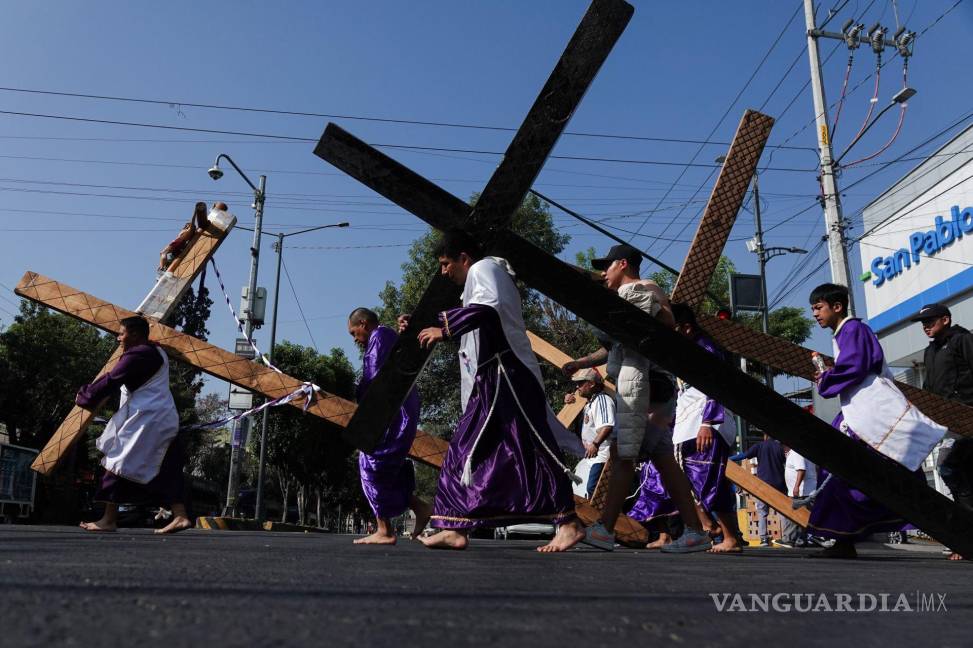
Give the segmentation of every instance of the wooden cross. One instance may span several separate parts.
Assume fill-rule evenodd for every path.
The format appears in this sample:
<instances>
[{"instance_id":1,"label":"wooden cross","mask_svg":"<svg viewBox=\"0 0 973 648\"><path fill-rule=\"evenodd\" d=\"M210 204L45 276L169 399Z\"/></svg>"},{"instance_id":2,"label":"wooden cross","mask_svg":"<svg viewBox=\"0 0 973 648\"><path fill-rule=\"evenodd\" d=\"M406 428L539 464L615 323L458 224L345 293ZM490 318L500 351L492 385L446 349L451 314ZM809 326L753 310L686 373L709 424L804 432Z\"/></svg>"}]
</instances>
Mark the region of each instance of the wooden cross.
<instances>
[{"instance_id":1,"label":"wooden cross","mask_svg":"<svg viewBox=\"0 0 973 648\"><path fill-rule=\"evenodd\" d=\"M181 252L168 266L136 310L150 320L162 321L176 309L184 293L230 232L236 221L235 217L223 211L213 211L204 228L197 231L186 244ZM42 474L50 474L82 435L93 418L97 408L87 409L74 405L71 410L32 464L33 469ZM118 346L97 376L102 376L114 368L122 354L122 349Z\"/></svg>"},{"instance_id":2,"label":"wooden cross","mask_svg":"<svg viewBox=\"0 0 973 648\"><path fill-rule=\"evenodd\" d=\"M794 511L789 497L760 479L734 462L728 462L726 468L726 477L734 484L770 506L786 517L802 527L807 527L809 512L805 507ZM547 341L528 331L528 336L534 353L539 357L559 368L573 359L562 351ZM607 485L611 472L611 462L610 458L603 469L596 486L589 500L590 505L598 511L602 508L607 492ZM558 420L568 428L572 425L588 400L576 394L574 402L566 405L558 412ZM614 385L606 380L605 391L610 394L614 392ZM649 541L646 534L645 542Z\"/></svg>"},{"instance_id":3,"label":"wooden cross","mask_svg":"<svg viewBox=\"0 0 973 648\"><path fill-rule=\"evenodd\" d=\"M615 339L707 393L815 463L831 471L957 551L973 554L973 514L915 479L905 467L867 449L746 374L727 365L603 287L583 278L571 267L509 231L510 220L594 74L627 23L632 10L623 0L595 0L474 208L333 124L327 126L314 153L439 230L461 228L478 237L488 252L508 259L522 281L553 299ZM435 280L424 295L411 321L345 431L349 439L359 447L371 448L415 382L426 356L416 342L417 331L436 322L435 314L447 296ZM703 282L688 274L685 294L690 297L709 281ZM753 167L744 179L740 170L726 180L749 183ZM743 118L758 122L770 119L751 111ZM715 207L736 213L740 205L728 203Z\"/></svg>"}]
</instances>

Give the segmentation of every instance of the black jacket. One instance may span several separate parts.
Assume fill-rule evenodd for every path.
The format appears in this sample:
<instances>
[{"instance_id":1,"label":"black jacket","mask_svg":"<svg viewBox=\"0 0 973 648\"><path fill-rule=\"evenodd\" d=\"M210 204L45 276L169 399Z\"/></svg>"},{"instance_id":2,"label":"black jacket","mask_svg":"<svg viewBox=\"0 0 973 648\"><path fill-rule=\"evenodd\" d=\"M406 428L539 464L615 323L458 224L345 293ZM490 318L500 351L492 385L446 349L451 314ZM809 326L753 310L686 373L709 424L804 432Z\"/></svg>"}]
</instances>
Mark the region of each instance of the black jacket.
<instances>
[{"instance_id":1,"label":"black jacket","mask_svg":"<svg viewBox=\"0 0 973 648\"><path fill-rule=\"evenodd\" d=\"M946 332L941 341L932 340L924 353L924 363L927 370L923 388L946 398L958 401L967 405L973 405L973 333L958 325L953 325Z\"/></svg>"}]
</instances>

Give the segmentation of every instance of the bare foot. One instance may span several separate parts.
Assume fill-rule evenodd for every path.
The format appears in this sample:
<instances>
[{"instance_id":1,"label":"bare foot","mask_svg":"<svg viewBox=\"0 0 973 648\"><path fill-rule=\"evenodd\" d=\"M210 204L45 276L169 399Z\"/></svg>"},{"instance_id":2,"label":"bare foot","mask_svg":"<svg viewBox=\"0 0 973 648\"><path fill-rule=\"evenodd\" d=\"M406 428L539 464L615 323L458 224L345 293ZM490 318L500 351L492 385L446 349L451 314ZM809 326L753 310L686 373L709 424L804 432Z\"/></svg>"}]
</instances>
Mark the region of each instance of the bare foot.
<instances>
[{"instance_id":1,"label":"bare foot","mask_svg":"<svg viewBox=\"0 0 973 648\"><path fill-rule=\"evenodd\" d=\"M955 552L953 552L948 558L948 560L953 561L959 561L964 560L963 556Z\"/></svg>"},{"instance_id":2,"label":"bare foot","mask_svg":"<svg viewBox=\"0 0 973 648\"><path fill-rule=\"evenodd\" d=\"M570 522L560 525L555 536L550 543L538 548L537 551L544 553L564 552L570 549L585 538L586 533L583 525L577 518Z\"/></svg>"},{"instance_id":3,"label":"bare foot","mask_svg":"<svg viewBox=\"0 0 973 648\"><path fill-rule=\"evenodd\" d=\"M79 526L83 529L90 532L117 532L117 527L115 524L106 522L103 520L99 520L95 522L82 522Z\"/></svg>"},{"instance_id":4,"label":"bare foot","mask_svg":"<svg viewBox=\"0 0 973 648\"><path fill-rule=\"evenodd\" d=\"M155 530L155 534L170 534L175 533L192 528L193 524L187 517L183 516L175 515L170 523L163 528Z\"/></svg>"},{"instance_id":5,"label":"bare foot","mask_svg":"<svg viewBox=\"0 0 973 648\"><path fill-rule=\"evenodd\" d=\"M439 549L464 550L468 544L468 539L465 534L452 530L444 529L432 535L419 537L419 541L428 548Z\"/></svg>"},{"instance_id":6,"label":"bare foot","mask_svg":"<svg viewBox=\"0 0 973 648\"><path fill-rule=\"evenodd\" d=\"M662 533L664 534L660 534L659 538L656 540L647 544L645 548L649 550L655 550L660 549L671 542L671 538L668 534Z\"/></svg>"},{"instance_id":7,"label":"bare foot","mask_svg":"<svg viewBox=\"0 0 973 648\"><path fill-rule=\"evenodd\" d=\"M354 540L352 544L361 545L395 545L397 540L395 535L388 535L376 532L368 536Z\"/></svg>"},{"instance_id":8,"label":"bare foot","mask_svg":"<svg viewBox=\"0 0 973 648\"><path fill-rule=\"evenodd\" d=\"M416 517L415 525L412 535L412 540L418 540L421 536L429 521L433 510L431 505L421 500L416 500L413 504L413 511Z\"/></svg>"},{"instance_id":9,"label":"bare foot","mask_svg":"<svg viewBox=\"0 0 973 648\"><path fill-rule=\"evenodd\" d=\"M737 539L733 537L729 537L711 547L708 551L710 553L742 553L743 550L741 545Z\"/></svg>"}]
</instances>

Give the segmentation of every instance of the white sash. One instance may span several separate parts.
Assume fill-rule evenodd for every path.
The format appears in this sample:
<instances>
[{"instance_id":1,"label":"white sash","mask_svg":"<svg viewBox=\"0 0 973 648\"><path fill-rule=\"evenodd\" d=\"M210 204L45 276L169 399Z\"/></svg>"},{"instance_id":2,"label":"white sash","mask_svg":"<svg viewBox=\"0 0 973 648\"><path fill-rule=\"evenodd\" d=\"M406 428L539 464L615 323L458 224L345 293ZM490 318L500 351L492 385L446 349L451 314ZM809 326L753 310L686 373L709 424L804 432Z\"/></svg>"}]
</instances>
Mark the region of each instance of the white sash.
<instances>
[{"instance_id":1,"label":"white sash","mask_svg":"<svg viewBox=\"0 0 973 648\"><path fill-rule=\"evenodd\" d=\"M703 414L708 397L702 392L696 388L688 385L680 380L680 392L677 399L673 437L673 445L678 444L696 438L703 421ZM729 411L724 409L724 423L713 425L714 430L718 432L731 448L735 445L736 438L736 429L735 422Z\"/></svg>"},{"instance_id":2,"label":"white sash","mask_svg":"<svg viewBox=\"0 0 973 648\"><path fill-rule=\"evenodd\" d=\"M169 387L168 357L161 348L156 347L163 360L162 366L147 382L131 393L123 384L119 409L106 425L103 433L96 442L96 447L105 454L101 463L109 471L132 481L145 484L157 475L168 447L177 434L179 427L179 417Z\"/></svg>"},{"instance_id":3,"label":"white sash","mask_svg":"<svg viewBox=\"0 0 973 648\"><path fill-rule=\"evenodd\" d=\"M882 375L870 374L857 386L840 394L841 409L848 428L877 451L912 470L916 470L948 430L931 420L915 407L894 384L892 374L883 360ZM840 352L837 341L833 339L834 355L836 361Z\"/></svg>"}]
</instances>

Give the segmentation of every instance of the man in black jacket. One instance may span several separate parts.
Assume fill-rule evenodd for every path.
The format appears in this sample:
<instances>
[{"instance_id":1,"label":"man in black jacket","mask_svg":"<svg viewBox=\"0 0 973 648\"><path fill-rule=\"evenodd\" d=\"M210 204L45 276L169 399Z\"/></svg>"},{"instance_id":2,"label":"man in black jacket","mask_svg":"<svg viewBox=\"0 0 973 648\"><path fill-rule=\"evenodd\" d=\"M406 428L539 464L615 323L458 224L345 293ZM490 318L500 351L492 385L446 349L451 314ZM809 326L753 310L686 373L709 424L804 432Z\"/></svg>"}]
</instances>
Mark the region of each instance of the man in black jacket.
<instances>
[{"instance_id":1,"label":"man in black jacket","mask_svg":"<svg viewBox=\"0 0 973 648\"><path fill-rule=\"evenodd\" d=\"M950 310L941 304L931 304L923 307L911 321L919 322L930 341L924 355L926 373L923 388L943 397L973 406L973 333L962 327L952 323ZM973 509L973 439L949 433L939 454L938 469L943 480L950 489L956 502Z\"/></svg>"}]
</instances>

